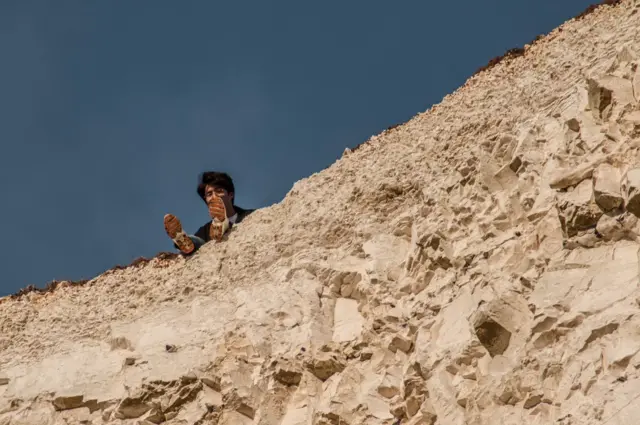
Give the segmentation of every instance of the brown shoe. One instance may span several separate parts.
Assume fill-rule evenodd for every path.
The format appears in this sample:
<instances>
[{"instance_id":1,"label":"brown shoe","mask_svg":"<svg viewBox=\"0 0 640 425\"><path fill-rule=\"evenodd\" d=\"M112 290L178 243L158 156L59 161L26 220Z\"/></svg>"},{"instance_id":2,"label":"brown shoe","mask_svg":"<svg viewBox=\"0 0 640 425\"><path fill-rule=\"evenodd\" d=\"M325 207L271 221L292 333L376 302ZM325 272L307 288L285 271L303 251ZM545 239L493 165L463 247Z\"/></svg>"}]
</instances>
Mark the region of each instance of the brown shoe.
<instances>
[{"instance_id":1,"label":"brown shoe","mask_svg":"<svg viewBox=\"0 0 640 425\"><path fill-rule=\"evenodd\" d=\"M229 228L230 224L226 213L226 209L221 198L214 196L208 205L210 214L212 221L209 231L210 240L220 241Z\"/></svg>"},{"instance_id":2,"label":"brown shoe","mask_svg":"<svg viewBox=\"0 0 640 425\"><path fill-rule=\"evenodd\" d=\"M171 214L166 214L164 217L164 223L165 229L168 235L183 253L188 254L194 251L195 247L194 243L187 235L183 230L181 224L180 220L175 216Z\"/></svg>"}]
</instances>

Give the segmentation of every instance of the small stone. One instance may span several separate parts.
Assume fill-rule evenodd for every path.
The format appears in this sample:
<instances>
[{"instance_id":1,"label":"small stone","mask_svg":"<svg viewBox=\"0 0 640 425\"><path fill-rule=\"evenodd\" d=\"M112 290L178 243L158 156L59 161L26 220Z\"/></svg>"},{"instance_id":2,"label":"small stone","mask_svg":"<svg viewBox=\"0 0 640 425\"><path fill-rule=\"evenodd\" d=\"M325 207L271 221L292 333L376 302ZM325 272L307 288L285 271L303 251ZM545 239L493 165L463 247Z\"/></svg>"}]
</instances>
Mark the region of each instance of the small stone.
<instances>
[{"instance_id":1,"label":"small stone","mask_svg":"<svg viewBox=\"0 0 640 425\"><path fill-rule=\"evenodd\" d=\"M0 385L7 385L9 382L9 378L3 375L0 375Z\"/></svg>"},{"instance_id":2,"label":"small stone","mask_svg":"<svg viewBox=\"0 0 640 425\"><path fill-rule=\"evenodd\" d=\"M595 202L593 194L593 184L591 180L584 180L574 188L572 192L560 195L557 204L560 220L563 230L568 237L572 237L582 231L594 228L603 213L601 209Z\"/></svg>"},{"instance_id":3,"label":"small stone","mask_svg":"<svg viewBox=\"0 0 640 425\"><path fill-rule=\"evenodd\" d=\"M578 132L580 131L580 125L579 121L575 118L570 118L572 119L567 120L566 124L569 129L573 131Z\"/></svg>"},{"instance_id":4,"label":"small stone","mask_svg":"<svg viewBox=\"0 0 640 425\"><path fill-rule=\"evenodd\" d=\"M129 357L125 358L125 365L130 366L135 364L136 360L136 358L132 357Z\"/></svg>"},{"instance_id":5,"label":"small stone","mask_svg":"<svg viewBox=\"0 0 640 425\"><path fill-rule=\"evenodd\" d=\"M404 336L400 335L395 335L391 341L389 345L389 350L395 353L398 350L407 353L410 351L413 345L412 341L408 338Z\"/></svg>"},{"instance_id":6,"label":"small stone","mask_svg":"<svg viewBox=\"0 0 640 425\"><path fill-rule=\"evenodd\" d=\"M119 419L132 419L139 418L150 410L152 407L143 402L140 397L127 397L122 399L114 413L115 417Z\"/></svg>"},{"instance_id":7,"label":"small stone","mask_svg":"<svg viewBox=\"0 0 640 425\"><path fill-rule=\"evenodd\" d=\"M184 375L180 378L182 383L185 384L190 384L196 382L198 379L195 373L191 372L185 375Z\"/></svg>"},{"instance_id":8,"label":"small stone","mask_svg":"<svg viewBox=\"0 0 640 425\"><path fill-rule=\"evenodd\" d=\"M397 377L393 375L389 374L385 374L385 375L380 383L377 388L377 392L383 397L387 399L391 399L401 394L401 390L400 388L402 384L401 380Z\"/></svg>"},{"instance_id":9,"label":"small stone","mask_svg":"<svg viewBox=\"0 0 640 425\"><path fill-rule=\"evenodd\" d=\"M360 360L362 361L366 361L371 359L373 355L373 352L370 350L362 350L360 354Z\"/></svg>"},{"instance_id":10,"label":"small stone","mask_svg":"<svg viewBox=\"0 0 640 425\"><path fill-rule=\"evenodd\" d=\"M524 404L524 409L530 409L540 404L543 398L543 393L541 392L536 392L534 393L529 395L525 401Z\"/></svg>"},{"instance_id":11,"label":"small stone","mask_svg":"<svg viewBox=\"0 0 640 425\"><path fill-rule=\"evenodd\" d=\"M598 166L593 173L593 186L595 201L599 207L605 211L610 211L619 208L623 203L623 199L620 188L620 175L619 170L609 164L604 163Z\"/></svg>"},{"instance_id":12,"label":"small stone","mask_svg":"<svg viewBox=\"0 0 640 425\"><path fill-rule=\"evenodd\" d=\"M241 403L236 409L237 412L251 419L254 419L256 411L254 408L249 405L245 403Z\"/></svg>"},{"instance_id":13,"label":"small stone","mask_svg":"<svg viewBox=\"0 0 640 425\"><path fill-rule=\"evenodd\" d=\"M84 397L83 395L76 395L74 396L60 396L55 398L52 402L56 410L61 411L63 410L74 409L82 406Z\"/></svg>"},{"instance_id":14,"label":"small stone","mask_svg":"<svg viewBox=\"0 0 640 425\"><path fill-rule=\"evenodd\" d=\"M400 394L400 390L397 387L393 386L388 386L382 385L378 387L378 392L382 397L390 399Z\"/></svg>"},{"instance_id":15,"label":"small stone","mask_svg":"<svg viewBox=\"0 0 640 425\"><path fill-rule=\"evenodd\" d=\"M165 350L170 353L174 353L178 351L178 347L172 344L166 344L165 346Z\"/></svg>"},{"instance_id":16,"label":"small stone","mask_svg":"<svg viewBox=\"0 0 640 425\"><path fill-rule=\"evenodd\" d=\"M274 377L277 381L285 385L298 385L302 378L302 372L296 368L292 366L278 365L275 372Z\"/></svg>"},{"instance_id":17,"label":"small stone","mask_svg":"<svg viewBox=\"0 0 640 425\"><path fill-rule=\"evenodd\" d=\"M346 366L345 361L338 357L336 354L328 352L320 352L310 361L305 363L305 365L319 380L325 381L330 377L336 373L342 372Z\"/></svg>"}]
</instances>

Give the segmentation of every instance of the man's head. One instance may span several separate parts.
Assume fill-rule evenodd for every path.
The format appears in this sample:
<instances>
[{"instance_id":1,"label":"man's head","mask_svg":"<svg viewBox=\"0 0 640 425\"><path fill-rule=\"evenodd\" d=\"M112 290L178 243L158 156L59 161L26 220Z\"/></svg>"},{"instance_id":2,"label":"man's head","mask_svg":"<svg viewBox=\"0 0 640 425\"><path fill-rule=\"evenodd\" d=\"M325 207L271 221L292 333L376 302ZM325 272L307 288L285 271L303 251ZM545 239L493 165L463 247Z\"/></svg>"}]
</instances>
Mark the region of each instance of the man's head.
<instances>
[{"instance_id":1,"label":"man's head","mask_svg":"<svg viewBox=\"0 0 640 425\"><path fill-rule=\"evenodd\" d=\"M233 211L233 206L235 190L232 178L227 173L211 171L202 173L199 179L199 183L197 189L198 194L207 205L213 196L220 197L223 201L228 212Z\"/></svg>"}]
</instances>

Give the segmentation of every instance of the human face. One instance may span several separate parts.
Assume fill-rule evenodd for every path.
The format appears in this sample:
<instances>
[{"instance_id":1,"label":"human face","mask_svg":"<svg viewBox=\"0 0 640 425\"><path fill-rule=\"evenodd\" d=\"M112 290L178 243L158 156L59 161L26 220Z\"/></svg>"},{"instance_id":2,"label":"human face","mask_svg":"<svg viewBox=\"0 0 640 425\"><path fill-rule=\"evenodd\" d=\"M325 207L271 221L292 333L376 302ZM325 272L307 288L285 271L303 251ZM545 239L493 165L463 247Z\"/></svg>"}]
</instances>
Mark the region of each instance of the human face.
<instances>
[{"instance_id":1,"label":"human face","mask_svg":"<svg viewBox=\"0 0 640 425\"><path fill-rule=\"evenodd\" d=\"M208 205L212 198L216 196L222 199L227 209L232 205L233 193L230 193L226 190L220 187L209 185L207 185L205 189L205 200Z\"/></svg>"}]
</instances>

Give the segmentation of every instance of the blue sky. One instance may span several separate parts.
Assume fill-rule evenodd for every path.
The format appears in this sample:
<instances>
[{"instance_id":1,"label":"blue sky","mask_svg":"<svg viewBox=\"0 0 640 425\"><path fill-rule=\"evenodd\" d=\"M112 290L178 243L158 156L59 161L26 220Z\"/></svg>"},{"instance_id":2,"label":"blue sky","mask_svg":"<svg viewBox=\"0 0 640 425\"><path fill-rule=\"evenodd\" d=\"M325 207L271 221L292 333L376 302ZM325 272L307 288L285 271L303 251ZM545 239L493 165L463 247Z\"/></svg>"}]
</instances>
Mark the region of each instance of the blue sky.
<instances>
[{"instance_id":1,"label":"blue sky","mask_svg":"<svg viewBox=\"0 0 640 425\"><path fill-rule=\"evenodd\" d=\"M177 214L189 232L208 221L207 211L195 191L198 173L204 170L225 170L234 177L238 205L256 209L280 201L296 181L331 165L344 150L425 110L464 83L475 70L508 49L521 46L583 11L594 0L504 0L441 2L416 1L236 2L200 1L72 1L54 2L21 0L0 2L0 188L3 199L0 210L4 243L0 249L0 297L31 284L41 287L51 280L91 278L117 264L126 265L135 258L173 249L161 223L166 212Z\"/></svg>"}]
</instances>

